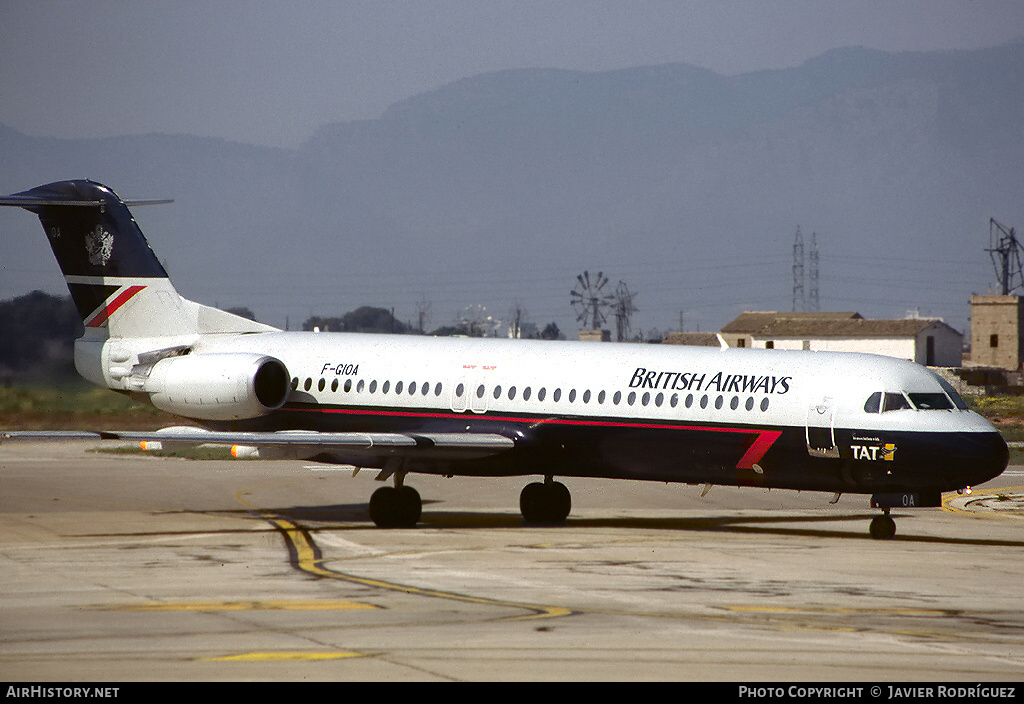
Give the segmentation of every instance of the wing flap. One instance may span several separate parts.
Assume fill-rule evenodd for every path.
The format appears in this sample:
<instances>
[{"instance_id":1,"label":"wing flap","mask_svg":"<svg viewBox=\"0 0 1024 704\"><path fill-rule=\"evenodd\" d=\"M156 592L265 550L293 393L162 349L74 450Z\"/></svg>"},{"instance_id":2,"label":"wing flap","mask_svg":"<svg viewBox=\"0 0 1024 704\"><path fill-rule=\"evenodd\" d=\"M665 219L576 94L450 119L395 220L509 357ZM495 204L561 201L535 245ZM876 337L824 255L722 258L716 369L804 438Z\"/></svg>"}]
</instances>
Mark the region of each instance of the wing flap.
<instances>
[{"instance_id":1,"label":"wing flap","mask_svg":"<svg viewBox=\"0 0 1024 704\"><path fill-rule=\"evenodd\" d=\"M164 449L214 445L276 450L279 456L311 457L323 453L336 453L347 461L372 460L397 456L411 460L455 460L478 459L510 450L515 446L514 440L503 435L487 433L399 433L323 432L300 430L257 432L212 431L194 427L176 426L154 431L102 431L98 432L60 431L14 431L1 433L4 439L44 440L67 439L105 439L157 444Z\"/></svg>"}]
</instances>

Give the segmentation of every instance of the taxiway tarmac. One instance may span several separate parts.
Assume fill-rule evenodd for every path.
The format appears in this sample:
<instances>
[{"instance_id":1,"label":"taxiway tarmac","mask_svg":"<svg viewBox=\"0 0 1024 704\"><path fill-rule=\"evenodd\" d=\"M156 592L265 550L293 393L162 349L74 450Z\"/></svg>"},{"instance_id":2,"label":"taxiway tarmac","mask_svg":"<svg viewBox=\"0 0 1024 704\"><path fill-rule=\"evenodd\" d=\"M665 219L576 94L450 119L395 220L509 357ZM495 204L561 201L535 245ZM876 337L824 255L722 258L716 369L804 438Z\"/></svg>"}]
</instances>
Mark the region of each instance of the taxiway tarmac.
<instances>
[{"instance_id":1,"label":"taxiway tarmac","mask_svg":"<svg viewBox=\"0 0 1024 704\"><path fill-rule=\"evenodd\" d=\"M822 494L715 487L702 499L699 487L604 480L564 480L573 493L573 510L565 527L522 527L517 507L519 490L529 479L407 478L424 496L423 522L414 530L378 530L365 512L376 472L353 473L297 461L194 461L92 451L103 442L7 443L0 446L0 678L10 681L265 680L521 680L976 681L1024 679L1024 471L1017 466L970 497L949 498L944 509L894 511L898 534L892 542L869 539L867 497L845 494L835 506Z\"/></svg>"}]
</instances>

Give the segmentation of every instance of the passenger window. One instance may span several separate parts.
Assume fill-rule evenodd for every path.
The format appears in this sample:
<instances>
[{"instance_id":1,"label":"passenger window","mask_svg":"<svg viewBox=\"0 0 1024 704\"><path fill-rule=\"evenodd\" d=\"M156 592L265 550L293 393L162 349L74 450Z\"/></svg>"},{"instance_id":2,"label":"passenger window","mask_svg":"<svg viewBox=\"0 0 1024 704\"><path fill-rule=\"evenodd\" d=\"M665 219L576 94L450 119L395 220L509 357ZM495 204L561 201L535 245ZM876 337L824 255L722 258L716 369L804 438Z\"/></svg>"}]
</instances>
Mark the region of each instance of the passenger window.
<instances>
[{"instance_id":1,"label":"passenger window","mask_svg":"<svg viewBox=\"0 0 1024 704\"><path fill-rule=\"evenodd\" d=\"M493 396L496 400L500 398L501 394L501 388L503 388L499 385L496 385L493 392Z\"/></svg>"},{"instance_id":2,"label":"passenger window","mask_svg":"<svg viewBox=\"0 0 1024 704\"><path fill-rule=\"evenodd\" d=\"M357 384L357 385L356 389L358 393L362 393L365 385L365 381L361 379Z\"/></svg>"},{"instance_id":3,"label":"passenger window","mask_svg":"<svg viewBox=\"0 0 1024 704\"><path fill-rule=\"evenodd\" d=\"M621 392L617 391L616 391L613 396L613 402L616 406L620 403L621 399Z\"/></svg>"},{"instance_id":4,"label":"passenger window","mask_svg":"<svg viewBox=\"0 0 1024 704\"><path fill-rule=\"evenodd\" d=\"M583 402L586 404L590 403L589 402L591 397L591 393L589 389L584 392L583 397Z\"/></svg>"},{"instance_id":5,"label":"passenger window","mask_svg":"<svg viewBox=\"0 0 1024 704\"><path fill-rule=\"evenodd\" d=\"M515 386L511 386L508 390L508 396L509 400L513 400L515 398L516 394L516 388Z\"/></svg>"},{"instance_id":6,"label":"passenger window","mask_svg":"<svg viewBox=\"0 0 1024 704\"><path fill-rule=\"evenodd\" d=\"M524 401L528 401L530 399L531 395L531 387L526 387L523 391L523 399Z\"/></svg>"},{"instance_id":7,"label":"passenger window","mask_svg":"<svg viewBox=\"0 0 1024 704\"><path fill-rule=\"evenodd\" d=\"M435 386L434 392L435 396L440 396L442 391L442 385L439 381Z\"/></svg>"},{"instance_id":8,"label":"passenger window","mask_svg":"<svg viewBox=\"0 0 1024 704\"><path fill-rule=\"evenodd\" d=\"M400 381L396 383L395 389L395 393L397 394L401 394L403 390L404 386L404 382Z\"/></svg>"},{"instance_id":9,"label":"passenger window","mask_svg":"<svg viewBox=\"0 0 1024 704\"><path fill-rule=\"evenodd\" d=\"M864 405L864 411L867 413L879 413L881 409L881 400L882 396L881 392L875 392L870 395Z\"/></svg>"},{"instance_id":10,"label":"passenger window","mask_svg":"<svg viewBox=\"0 0 1024 704\"><path fill-rule=\"evenodd\" d=\"M557 403L560 399L561 394L561 390L559 389L555 389L553 393L553 401Z\"/></svg>"},{"instance_id":11,"label":"passenger window","mask_svg":"<svg viewBox=\"0 0 1024 704\"><path fill-rule=\"evenodd\" d=\"M546 394L546 388L542 387L538 392L538 401L542 402L545 398Z\"/></svg>"},{"instance_id":12,"label":"passenger window","mask_svg":"<svg viewBox=\"0 0 1024 704\"><path fill-rule=\"evenodd\" d=\"M599 392L598 397L598 403L602 405L605 401L606 396L606 392L603 390Z\"/></svg>"},{"instance_id":13,"label":"passenger window","mask_svg":"<svg viewBox=\"0 0 1024 704\"><path fill-rule=\"evenodd\" d=\"M351 391L352 387L352 380L350 379L346 379L346 381L344 385L344 391L347 393Z\"/></svg>"},{"instance_id":14,"label":"passenger window","mask_svg":"<svg viewBox=\"0 0 1024 704\"><path fill-rule=\"evenodd\" d=\"M906 409L910 409L910 405L902 393L885 392L884 399L883 412Z\"/></svg>"},{"instance_id":15,"label":"passenger window","mask_svg":"<svg viewBox=\"0 0 1024 704\"><path fill-rule=\"evenodd\" d=\"M573 389L569 391L568 399L570 403L575 401L576 395L576 391L577 390Z\"/></svg>"}]
</instances>

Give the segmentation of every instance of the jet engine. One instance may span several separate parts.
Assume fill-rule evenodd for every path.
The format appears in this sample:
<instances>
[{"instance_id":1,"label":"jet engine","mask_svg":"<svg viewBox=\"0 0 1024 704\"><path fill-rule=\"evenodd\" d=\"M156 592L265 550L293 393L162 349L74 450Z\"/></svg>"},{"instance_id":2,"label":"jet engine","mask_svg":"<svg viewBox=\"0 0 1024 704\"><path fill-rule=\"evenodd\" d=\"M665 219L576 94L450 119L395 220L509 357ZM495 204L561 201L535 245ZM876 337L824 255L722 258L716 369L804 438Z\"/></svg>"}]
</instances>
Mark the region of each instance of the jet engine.
<instances>
[{"instance_id":1,"label":"jet engine","mask_svg":"<svg viewBox=\"0 0 1024 704\"><path fill-rule=\"evenodd\" d=\"M289 371L280 360L269 356L250 353L201 353L162 359L154 364L145 385L153 405L162 410L185 417L208 420L230 420L254 418L265 415L281 407L287 399L290 389Z\"/></svg>"}]
</instances>

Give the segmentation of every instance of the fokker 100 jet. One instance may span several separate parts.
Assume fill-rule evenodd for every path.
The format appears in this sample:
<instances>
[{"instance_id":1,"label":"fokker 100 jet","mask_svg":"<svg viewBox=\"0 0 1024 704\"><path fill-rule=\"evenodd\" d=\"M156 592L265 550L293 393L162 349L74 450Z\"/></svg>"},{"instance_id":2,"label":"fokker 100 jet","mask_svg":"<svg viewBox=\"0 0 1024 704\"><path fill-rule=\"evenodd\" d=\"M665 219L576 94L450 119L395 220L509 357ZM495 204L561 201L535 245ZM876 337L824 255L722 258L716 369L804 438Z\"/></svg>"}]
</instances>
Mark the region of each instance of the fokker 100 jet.
<instances>
[{"instance_id":1,"label":"fokker 100 jet","mask_svg":"<svg viewBox=\"0 0 1024 704\"><path fill-rule=\"evenodd\" d=\"M173 427L149 433L104 431L96 436L142 441L148 447L223 444L239 457L308 459L382 470L377 479L394 481L374 491L368 506L378 527L412 527L421 519L421 497L406 481L410 473L471 476L540 476L521 491L520 507L526 523L561 523L569 515L572 497L557 477L593 477L771 488L871 495L871 506L882 509L869 526L873 538L891 538L895 532L890 507L939 507L942 492L961 490L997 477L1008 464L1008 446L991 424L969 409L949 383L923 366L883 356L843 353L281 331L180 297L132 216L126 203L101 183L77 180L52 183L0 198L0 205L21 206L39 217L84 324L84 335L75 342L75 367L86 379L196 422L200 427Z\"/></svg>"}]
</instances>

